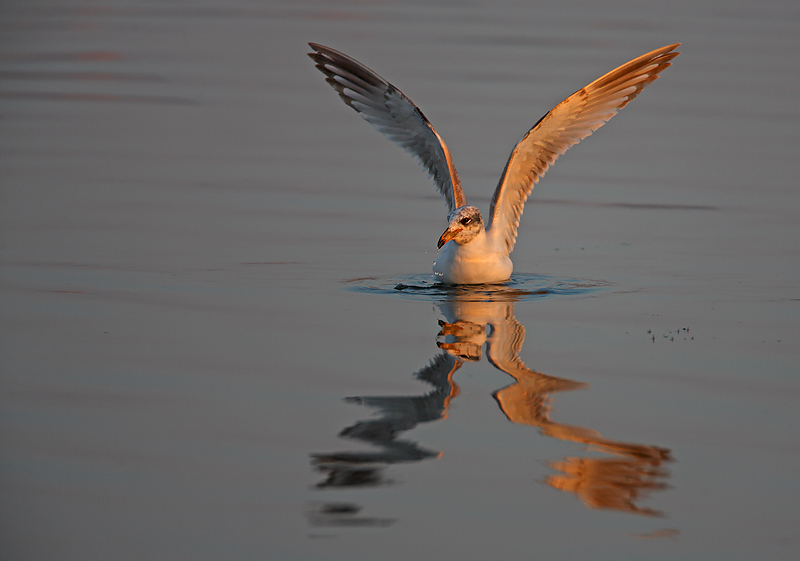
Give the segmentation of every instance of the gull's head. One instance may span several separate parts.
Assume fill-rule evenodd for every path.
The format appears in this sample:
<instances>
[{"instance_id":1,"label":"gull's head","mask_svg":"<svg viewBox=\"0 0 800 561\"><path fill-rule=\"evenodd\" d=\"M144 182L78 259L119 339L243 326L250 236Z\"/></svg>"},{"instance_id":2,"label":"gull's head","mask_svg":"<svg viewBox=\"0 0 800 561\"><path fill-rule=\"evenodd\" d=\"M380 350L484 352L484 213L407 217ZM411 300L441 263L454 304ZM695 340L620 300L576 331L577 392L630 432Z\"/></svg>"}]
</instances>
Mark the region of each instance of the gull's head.
<instances>
[{"instance_id":1,"label":"gull's head","mask_svg":"<svg viewBox=\"0 0 800 561\"><path fill-rule=\"evenodd\" d=\"M452 240L461 245L468 243L480 234L485 229L480 211L475 206L462 206L450 214L448 227L441 236L438 242L438 248L441 249L448 241Z\"/></svg>"}]
</instances>

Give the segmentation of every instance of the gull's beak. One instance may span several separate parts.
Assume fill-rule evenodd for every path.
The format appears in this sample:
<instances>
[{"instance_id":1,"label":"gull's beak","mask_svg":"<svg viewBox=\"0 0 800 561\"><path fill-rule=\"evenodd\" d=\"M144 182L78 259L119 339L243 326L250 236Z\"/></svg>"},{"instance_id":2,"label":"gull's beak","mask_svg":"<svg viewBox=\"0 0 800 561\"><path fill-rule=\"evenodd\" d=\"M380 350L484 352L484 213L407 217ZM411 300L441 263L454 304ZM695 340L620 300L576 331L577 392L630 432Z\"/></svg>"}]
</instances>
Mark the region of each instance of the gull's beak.
<instances>
[{"instance_id":1,"label":"gull's beak","mask_svg":"<svg viewBox=\"0 0 800 561\"><path fill-rule=\"evenodd\" d=\"M454 228L448 227L448 229L443 233L439 239L437 247L440 249L449 241L455 237L463 229L459 228Z\"/></svg>"}]
</instances>

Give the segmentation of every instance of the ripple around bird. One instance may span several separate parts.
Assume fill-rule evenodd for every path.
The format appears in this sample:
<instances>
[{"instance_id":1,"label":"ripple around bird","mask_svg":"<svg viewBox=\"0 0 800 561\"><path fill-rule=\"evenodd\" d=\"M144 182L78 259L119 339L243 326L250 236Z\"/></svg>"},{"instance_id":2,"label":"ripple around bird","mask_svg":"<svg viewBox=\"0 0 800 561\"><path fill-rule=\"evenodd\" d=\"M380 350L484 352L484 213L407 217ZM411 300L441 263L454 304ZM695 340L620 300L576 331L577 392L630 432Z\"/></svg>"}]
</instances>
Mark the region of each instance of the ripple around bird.
<instances>
[{"instance_id":1,"label":"ripple around bird","mask_svg":"<svg viewBox=\"0 0 800 561\"><path fill-rule=\"evenodd\" d=\"M449 300L472 301L507 301L511 302L535 300L558 297L590 296L613 287L612 283L606 281L591 279L573 279L531 274L514 274L507 282L500 284L468 285L447 285L435 282L430 274L419 274L402 276L357 278L344 281L350 291L403 297L419 300L445 301Z\"/></svg>"}]
</instances>

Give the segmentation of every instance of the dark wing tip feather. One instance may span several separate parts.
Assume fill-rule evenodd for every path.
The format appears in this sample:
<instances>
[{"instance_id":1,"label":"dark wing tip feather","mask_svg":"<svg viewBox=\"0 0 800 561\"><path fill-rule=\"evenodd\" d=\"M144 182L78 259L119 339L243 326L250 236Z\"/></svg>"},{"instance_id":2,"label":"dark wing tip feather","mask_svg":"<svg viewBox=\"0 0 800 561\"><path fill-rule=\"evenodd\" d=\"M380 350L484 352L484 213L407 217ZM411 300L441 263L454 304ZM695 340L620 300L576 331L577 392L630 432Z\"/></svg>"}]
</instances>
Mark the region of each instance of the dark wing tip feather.
<instances>
[{"instance_id":1,"label":"dark wing tip feather","mask_svg":"<svg viewBox=\"0 0 800 561\"><path fill-rule=\"evenodd\" d=\"M315 62L318 69L328 76L332 74L324 67L328 64L332 64L341 69L355 76L373 87L386 86L389 84L383 78L377 75L374 71L364 72L364 66L354 59L334 49L314 43L308 43L316 52L308 54Z\"/></svg>"},{"instance_id":2,"label":"dark wing tip feather","mask_svg":"<svg viewBox=\"0 0 800 561\"><path fill-rule=\"evenodd\" d=\"M307 54L315 63L316 68L326 76L326 80L340 95L345 102L352 107L351 100L344 95L342 91L345 87L334 78L342 74L328 70L327 65L331 64L351 75L347 77L351 82L354 78L373 88L381 87L386 89L387 94L397 94L407 97L393 85L351 57L334 49L309 41L309 46L316 51ZM431 125L429 120L417 105L412 103L416 112L426 124Z\"/></svg>"}]
</instances>

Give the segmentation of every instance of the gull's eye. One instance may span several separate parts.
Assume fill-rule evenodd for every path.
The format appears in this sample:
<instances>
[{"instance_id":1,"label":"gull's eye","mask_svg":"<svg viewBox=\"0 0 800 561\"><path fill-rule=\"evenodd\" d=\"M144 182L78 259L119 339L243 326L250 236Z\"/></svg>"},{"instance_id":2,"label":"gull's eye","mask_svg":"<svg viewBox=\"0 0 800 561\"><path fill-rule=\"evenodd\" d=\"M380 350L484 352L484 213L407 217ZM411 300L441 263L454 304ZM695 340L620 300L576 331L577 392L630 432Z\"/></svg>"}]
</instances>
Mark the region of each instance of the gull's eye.
<instances>
[{"instance_id":1,"label":"gull's eye","mask_svg":"<svg viewBox=\"0 0 800 561\"><path fill-rule=\"evenodd\" d=\"M463 225L467 225L471 222L471 218L467 217L460 219L460 223Z\"/></svg>"}]
</instances>

